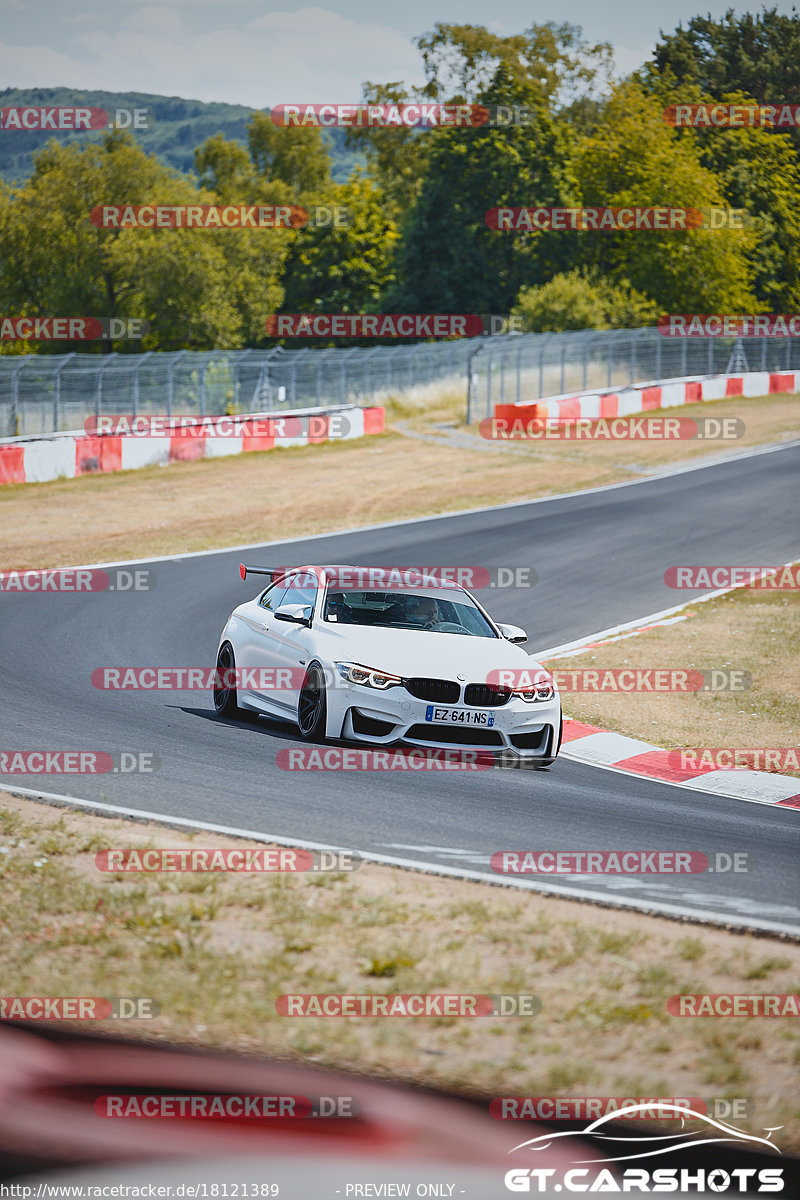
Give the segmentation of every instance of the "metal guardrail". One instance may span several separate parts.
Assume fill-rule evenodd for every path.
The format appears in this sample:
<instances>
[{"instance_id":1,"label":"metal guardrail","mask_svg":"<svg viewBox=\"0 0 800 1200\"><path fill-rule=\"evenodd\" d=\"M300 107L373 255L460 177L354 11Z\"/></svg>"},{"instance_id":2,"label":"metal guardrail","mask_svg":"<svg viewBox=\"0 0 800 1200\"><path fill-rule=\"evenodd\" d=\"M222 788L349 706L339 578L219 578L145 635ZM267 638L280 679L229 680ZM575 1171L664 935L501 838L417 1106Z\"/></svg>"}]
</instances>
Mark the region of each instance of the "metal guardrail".
<instances>
[{"instance_id":1,"label":"metal guardrail","mask_svg":"<svg viewBox=\"0 0 800 1200\"><path fill-rule=\"evenodd\" d=\"M369 405L434 384L448 382L466 392L470 420L491 415L494 404L604 387L624 386L650 379L749 370L784 370L800 368L800 349L793 338L666 338L654 328L630 330L519 334L452 341L326 349L286 349L97 355L91 354L0 356L0 437L43 434L81 427L88 417L110 414L215 414L251 411L279 412L308 406L326 408L350 404Z\"/></svg>"}]
</instances>

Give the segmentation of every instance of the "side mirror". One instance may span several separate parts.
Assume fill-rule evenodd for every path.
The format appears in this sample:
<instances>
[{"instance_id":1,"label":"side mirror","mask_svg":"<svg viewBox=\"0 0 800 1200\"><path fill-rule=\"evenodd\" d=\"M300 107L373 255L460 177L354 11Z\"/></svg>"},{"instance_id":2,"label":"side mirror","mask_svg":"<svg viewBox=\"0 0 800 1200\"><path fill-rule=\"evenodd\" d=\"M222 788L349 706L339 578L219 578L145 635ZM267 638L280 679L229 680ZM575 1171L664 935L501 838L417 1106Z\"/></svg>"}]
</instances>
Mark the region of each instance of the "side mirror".
<instances>
[{"instance_id":1,"label":"side mirror","mask_svg":"<svg viewBox=\"0 0 800 1200\"><path fill-rule=\"evenodd\" d=\"M526 631L519 627L509 624L498 624L498 628L502 636L507 640L514 644L524 644L527 640L527 635Z\"/></svg>"},{"instance_id":2,"label":"side mirror","mask_svg":"<svg viewBox=\"0 0 800 1200\"><path fill-rule=\"evenodd\" d=\"M298 604L287 604L285 605L280 605L276 610L274 615L276 620L299 624L308 627L311 625L311 619L312 607Z\"/></svg>"}]
</instances>

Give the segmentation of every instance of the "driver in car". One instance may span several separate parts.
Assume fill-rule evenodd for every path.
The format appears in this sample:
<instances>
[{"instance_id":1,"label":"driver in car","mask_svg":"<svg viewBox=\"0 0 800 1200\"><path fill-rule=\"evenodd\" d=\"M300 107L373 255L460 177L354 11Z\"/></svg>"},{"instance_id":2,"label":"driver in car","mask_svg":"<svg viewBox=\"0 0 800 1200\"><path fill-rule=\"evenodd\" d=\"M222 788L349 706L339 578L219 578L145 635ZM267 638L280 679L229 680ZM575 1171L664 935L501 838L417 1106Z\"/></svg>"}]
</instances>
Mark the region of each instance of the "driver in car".
<instances>
[{"instance_id":1,"label":"driver in car","mask_svg":"<svg viewBox=\"0 0 800 1200\"><path fill-rule=\"evenodd\" d=\"M430 629L441 622L442 618L439 609L438 602L432 597L418 597L414 615L419 621L422 628Z\"/></svg>"}]
</instances>

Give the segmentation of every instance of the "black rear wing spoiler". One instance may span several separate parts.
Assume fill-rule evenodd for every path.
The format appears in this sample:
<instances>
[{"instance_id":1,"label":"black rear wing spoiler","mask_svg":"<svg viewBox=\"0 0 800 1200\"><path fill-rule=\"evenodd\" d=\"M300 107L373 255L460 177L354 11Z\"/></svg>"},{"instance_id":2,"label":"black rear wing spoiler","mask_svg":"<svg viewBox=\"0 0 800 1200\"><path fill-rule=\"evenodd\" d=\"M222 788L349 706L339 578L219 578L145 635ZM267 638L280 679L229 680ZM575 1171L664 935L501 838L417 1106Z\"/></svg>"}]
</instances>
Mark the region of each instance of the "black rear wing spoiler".
<instances>
[{"instance_id":1,"label":"black rear wing spoiler","mask_svg":"<svg viewBox=\"0 0 800 1200\"><path fill-rule=\"evenodd\" d=\"M272 579L282 579L289 576L302 574L308 576L315 574L306 567L272 567L250 566L240 563L239 566L239 572L242 580L245 581L248 575L260 575L269 577Z\"/></svg>"}]
</instances>

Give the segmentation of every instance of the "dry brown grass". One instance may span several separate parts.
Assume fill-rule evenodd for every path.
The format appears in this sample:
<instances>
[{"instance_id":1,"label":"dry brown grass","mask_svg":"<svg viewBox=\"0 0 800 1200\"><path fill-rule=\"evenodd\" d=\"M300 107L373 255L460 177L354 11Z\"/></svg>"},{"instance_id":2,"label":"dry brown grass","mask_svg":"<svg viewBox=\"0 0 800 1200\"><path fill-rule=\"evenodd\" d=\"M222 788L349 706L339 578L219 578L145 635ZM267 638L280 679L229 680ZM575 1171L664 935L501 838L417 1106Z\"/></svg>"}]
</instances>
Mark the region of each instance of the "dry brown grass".
<instances>
[{"instance_id":1,"label":"dry brown grass","mask_svg":"<svg viewBox=\"0 0 800 1200\"><path fill-rule=\"evenodd\" d=\"M660 627L569 658L549 661L550 668L629 668L736 669L749 673L753 684L747 690L656 694L638 692L566 693L563 699L565 712L574 718L669 748L799 748L800 721L800 593L774 592L743 588L718 599L689 606L686 621Z\"/></svg>"},{"instance_id":2,"label":"dry brown grass","mask_svg":"<svg viewBox=\"0 0 800 1200\"><path fill-rule=\"evenodd\" d=\"M738 442L519 443L497 450L485 449L478 437L470 449L447 445L445 432L431 429L431 420L456 412L452 395L409 418L409 427L437 437L434 443L391 433L354 442L281 450L39 484L0 486L0 558L3 568L32 568L153 556L326 532L334 529L512 501L616 482L679 462L795 437L797 398L784 395L690 406L692 415L738 416L746 419L747 435Z\"/></svg>"},{"instance_id":3,"label":"dry brown grass","mask_svg":"<svg viewBox=\"0 0 800 1200\"><path fill-rule=\"evenodd\" d=\"M797 1019L680 1019L667 1014L667 997L680 992L786 993L800 991L800 946L524 893L369 864L348 875L107 875L96 871L93 855L106 847L253 845L221 836L195 835L50 808L3 794L0 804L0 898L7 921L0 963L5 995L152 996L161 1008L155 1020L126 1022L126 1034L281 1055L487 1096L500 1095L715 1097L748 1099L748 1130L783 1125L776 1143L785 1148L800 1146L800 1111L795 1084L800 1042ZM419 992L536 994L542 1011L533 1018L320 1019L280 1017L274 1009L277 995L295 992Z\"/></svg>"}]
</instances>

